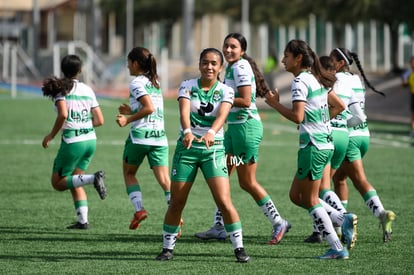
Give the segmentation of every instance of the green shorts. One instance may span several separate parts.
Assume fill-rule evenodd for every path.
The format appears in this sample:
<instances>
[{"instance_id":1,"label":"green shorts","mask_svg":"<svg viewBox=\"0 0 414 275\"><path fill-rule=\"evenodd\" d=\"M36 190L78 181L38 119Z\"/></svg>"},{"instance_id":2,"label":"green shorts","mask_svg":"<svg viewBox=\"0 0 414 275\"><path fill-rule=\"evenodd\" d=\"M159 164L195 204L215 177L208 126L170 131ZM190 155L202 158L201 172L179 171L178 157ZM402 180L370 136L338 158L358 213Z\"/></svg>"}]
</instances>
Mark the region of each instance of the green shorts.
<instances>
[{"instance_id":1,"label":"green shorts","mask_svg":"<svg viewBox=\"0 0 414 275\"><path fill-rule=\"evenodd\" d=\"M71 143L67 143L62 140L61 144L56 157L54 161L52 172L55 173L59 173L59 175L63 177L71 175L76 168L78 168L85 172L96 150L96 139L86 141Z\"/></svg>"},{"instance_id":2,"label":"green shorts","mask_svg":"<svg viewBox=\"0 0 414 275\"><path fill-rule=\"evenodd\" d=\"M132 141L128 135L128 137L125 143L123 155L123 160L127 163L133 165L140 166L142 163L144 158L147 157L149 165L151 168L155 166L168 166L169 162L169 146L158 146L150 145L136 144L132 143Z\"/></svg>"},{"instance_id":3,"label":"green shorts","mask_svg":"<svg viewBox=\"0 0 414 275\"><path fill-rule=\"evenodd\" d=\"M182 144L180 139L177 144L172 163L171 180L177 182L194 182L197 174L198 168L200 168L205 179L216 177L228 177L224 147L222 145L218 148L212 147L208 150L204 149L194 148L186 149Z\"/></svg>"},{"instance_id":4,"label":"green shorts","mask_svg":"<svg viewBox=\"0 0 414 275\"><path fill-rule=\"evenodd\" d=\"M263 137L263 126L261 122L255 119L248 119L245 123L239 124L229 124L224 138L224 142L226 153L235 156L242 161L238 163L246 164L250 162L254 163L258 161L259 145Z\"/></svg>"},{"instance_id":5,"label":"green shorts","mask_svg":"<svg viewBox=\"0 0 414 275\"><path fill-rule=\"evenodd\" d=\"M349 138L349 143L346 154L345 160L352 162L356 160L362 159L368 150L369 148L370 137L368 136L354 136Z\"/></svg>"},{"instance_id":6,"label":"green shorts","mask_svg":"<svg viewBox=\"0 0 414 275\"><path fill-rule=\"evenodd\" d=\"M298 158L297 162L298 168L295 176L299 179L304 179L308 177L312 180L317 180L322 178L323 171L325 167L331 159L333 154L333 150L319 150L315 145L309 145L303 149L299 149L298 154Z\"/></svg>"},{"instance_id":7,"label":"green shorts","mask_svg":"<svg viewBox=\"0 0 414 275\"><path fill-rule=\"evenodd\" d=\"M333 127L332 134L334 146L334 152L331 161L331 167L334 169L338 169L345 158L349 142L349 136L348 131L344 131L336 130Z\"/></svg>"}]
</instances>

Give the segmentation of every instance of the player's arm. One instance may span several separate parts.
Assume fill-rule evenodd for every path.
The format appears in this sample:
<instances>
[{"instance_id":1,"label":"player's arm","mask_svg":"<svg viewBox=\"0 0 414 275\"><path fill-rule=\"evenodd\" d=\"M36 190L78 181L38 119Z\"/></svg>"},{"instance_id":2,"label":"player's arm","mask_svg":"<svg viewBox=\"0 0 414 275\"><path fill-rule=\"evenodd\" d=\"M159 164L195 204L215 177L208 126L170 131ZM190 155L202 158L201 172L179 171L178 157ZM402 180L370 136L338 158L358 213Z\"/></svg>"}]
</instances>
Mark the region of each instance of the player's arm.
<instances>
[{"instance_id":1,"label":"player's arm","mask_svg":"<svg viewBox=\"0 0 414 275\"><path fill-rule=\"evenodd\" d=\"M55 103L57 110L57 115L52 129L49 134L45 136L42 142L42 147L47 148L49 143L58 133L59 132L68 116L68 112L66 102L65 100L59 100Z\"/></svg>"}]
</instances>

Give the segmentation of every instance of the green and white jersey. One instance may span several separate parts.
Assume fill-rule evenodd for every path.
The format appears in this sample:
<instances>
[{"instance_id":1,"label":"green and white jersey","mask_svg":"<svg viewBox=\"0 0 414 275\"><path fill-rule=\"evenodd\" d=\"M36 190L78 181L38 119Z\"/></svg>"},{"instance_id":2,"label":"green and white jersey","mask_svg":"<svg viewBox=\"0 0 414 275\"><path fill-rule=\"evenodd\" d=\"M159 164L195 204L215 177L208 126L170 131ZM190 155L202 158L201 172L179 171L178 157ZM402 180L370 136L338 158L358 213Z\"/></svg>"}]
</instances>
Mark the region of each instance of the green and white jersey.
<instances>
[{"instance_id":1,"label":"green and white jersey","mask_svg":"<svg viewBox=\"0 0 414 275\"><path fill-rule=\"evenodd\" d=\"M317 147L319 149L334 149L331 136L330 118L327 100L328 92L326 88L325 89L309 71L302 72L293 80L291 89L292 93L292 102L301 101L306 102L304 119L299 126L299 148L305 148L310 143Z\"/></svg>"},{"instance_id":2,"label":"green and white jersey","mask_svg":"<svg viewBox=\"0 0 414 275\"><path fill-rule=\"evenodd\" d=\"M352 88L347 81L349 77L353 75L348 72L337 72L336 75L337 80L334 85L333 90L336 94L342 101L346 107L346 109L332 119L331 120L331 126L337 130L346 132L348 131L347 126L347 120L351 114L348 108L352 95L353 95Z\"/></svg>"},{"instance_id":3,"label":"green and white jersey","mask_svg":"<svg viewBox=\"0 0 414 275\"><path fill-rule=\"evenodd\" d=\"M347 80L349 84L352 88L353 94L353 96L349 104L349 105L356 104L360 104L361 109L365 112L365 87L363 83L358 75L355 74L350 77ZM365 119L365 121L358 125L350 128L348 128L349 133L349 137L356 136L370 136L370 133L368 127L367 121Z\"/></svg>"},{"instance_id":4,"label":"green and white jersey","mask_svg":"<svg viewBox=\"0 0 414 275\"><path fill-rule=\"evenodd\" d=\"M238 87L245 86L251 86L251 104L248 108L236 107L233 106L229 114L227 121L228 124L239 124L243 123L248 120L246 119L253 118L257 120L261 120L257 109L256 102L256 86L255 77L252 69L249 62L245 59L241 59L230 66L228 65L226 66L224 83L234 89L235 94L235 98L240 97L238 93Z\"/></svg>"},{"instance_id":5,"label":"green and white jersey","mask_svg":"<svg viewBox=\"0 0 414 275\"><path fill-rule=\"evenodd\" d=\"M205 91L201 88L200 79L192 79L181 82L178 94L178 99L185 98L190 100L190 115L191 129L193 134L198 137L204 136L211 127L216 118L216 116L222 102L227 102L233 105L234 97L234 90L228 86L218 81L215 84L209 91ZM215 134L215 142L214 146L223 147L224 133L223 127ZM192 147L197 148L206 148L204 142L200 143L193 141ZM183 135L181 127L181 136Z\"/></svg>"},{"instance_id":6,"label":"green and white jersey","mask_svg":"<svg viewBox=\"0 0 414 275\"><path fill-rule=\"evenodd\" d=\"M67 106L68 114L67 118L62 128L62 139L67 143L72 143L96 139L96 135L93 126L91 109L99 106L94 91L87 85L74 79L74 84L72 90L65 96L58 95L54 100L55 105L57 101L64 100Z\"/></svg>"},{"instance_id":7,"label":"green and white jersey","mask_svg":"<svg viewBox=\"0 0 414 275\"><path fill-rule=\"evenodd\" d=\"M168 146L168 142L164 126L164 110L163 97L161 89L154 87L150 80L145 76L139 75L130 82L130 106L133 114L137 112L142 108L142 104L138 100L143 96L149 95L154 108L153 113L131 123L130 135L131 139L134 144L152 145L159 146Z\"/></svg>"}]
</instances>

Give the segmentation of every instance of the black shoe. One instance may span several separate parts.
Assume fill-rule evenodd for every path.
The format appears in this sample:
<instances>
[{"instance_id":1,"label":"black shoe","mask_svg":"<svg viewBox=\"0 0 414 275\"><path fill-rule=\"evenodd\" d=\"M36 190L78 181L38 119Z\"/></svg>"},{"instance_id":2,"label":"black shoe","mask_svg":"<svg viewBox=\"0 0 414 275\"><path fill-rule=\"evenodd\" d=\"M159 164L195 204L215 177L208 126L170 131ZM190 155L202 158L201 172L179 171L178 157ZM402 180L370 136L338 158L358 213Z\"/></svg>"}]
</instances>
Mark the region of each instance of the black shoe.
<instances>
[{"instance_id":1,"label":"black shoe","mask_svg":"<svg viewBox=\"0 0 414 275\"><path fill-rule=\"evenodd\" d=\"M104 175L105 175L104 171L98 171L93 175L95 175L94 184L94 186L97 191L99 195L102 200L106 198L107 194L107 190L104 184Z\"/></svg>"},{"instance_id":2,"label":"black shoe","mask_svg":"<svg viewBox=\"0 0 414 275\"><path fill-rule=\"evenodd\" d=\"M323 239L322 241L322 236L320 232L313 232L309 237L304 240L304 242L309 243L322 243Z\"/></svg>"},{"instance_id":3,"label":"black shoe","mask_svg":"<svg viewBox=\"0 0 414 275\"><path fill-rule=\"evenodd\" d=\"M249 262L250 258L246 253L243 247L242 247L234 250L235 255L237 260L237 262L241 263L245 263Z\"/></svg>"},{"instance_id":4,"label":"black shoe","mask_svg":"<svg viewBox=\"0 0 414 275\"><path fill-rule=\"evenodd\" d=\"M155 258L156 260L163 261L171 260L173 257L173 250L169 249L163 248L162 252Z\"/></svg>"},{"instance_id":5,"label":"black shoe","mask_svg":"<svg viewBox=\"0 0 414 275\"><path fill-rule=\"evenodd\" d=\"M78 229L85 230L89 229L89 224L87 223L81 224L83 223L78 222L76 223L75 223L71 225L66 227L68 229Z\"/></svg>"}]
</instances>

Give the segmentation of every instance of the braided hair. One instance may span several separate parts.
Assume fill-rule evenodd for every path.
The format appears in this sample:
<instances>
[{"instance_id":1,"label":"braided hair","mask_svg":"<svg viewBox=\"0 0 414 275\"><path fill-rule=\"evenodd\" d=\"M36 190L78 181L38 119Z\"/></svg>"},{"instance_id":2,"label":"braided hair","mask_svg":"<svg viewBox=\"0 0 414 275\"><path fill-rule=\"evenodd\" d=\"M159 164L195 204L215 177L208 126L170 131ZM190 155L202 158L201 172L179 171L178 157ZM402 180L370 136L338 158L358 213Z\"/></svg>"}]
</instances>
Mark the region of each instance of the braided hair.
<instances>
[{"instance_id":1,"label":"braided hair","mask_svg":"<svg viewBox=\"0 0 414 275\"><path fill-rule=\"evenodd\" d=\"M158 83L157 65L155 57L151 54L149 50L143 47L134 47L129 53L127 57L129 60L138 62L140 68L144 71L144 75L148 78L155 88L159 89L160 88L159 81Z\"/></svg>"},{"instance_id":2,"label":"braided hair","mask_svg":"<svg viewBox=\"0 0 414 275\"><path fill-rule=\"evenodd\" d=\"M384 93L377 90L368 80L363 69L357 53L349 51L348 49L342 48L335 48L331 53L330 55L335 57L338 61L344 60L345 64L344 66L349 70L349 66L353 64L353 60L355 63L364 80L364 81L369 88L370 88L375 92L385 97Z\"/></svg>"},{"instance_id":3,"label":"braided hair","mask_svg":"<svg viewBox=\"0 0 414 275\"><path fill-rule=\"evenodd\" d=\"M233 38L239 41L241 48L244 53L242 56L242 58L246 59L249 63L252 68L253 74L254 72L256 87L256 93L259 97L263 97L270 91L270 87L269 86L265 80L263 75L259 69L254 59L246 54L247 47L247 43L246 39L242 34L238 33L230 33L225 37L224 41L225 41L229 38Z\"/></svg>"}]
</instances>

